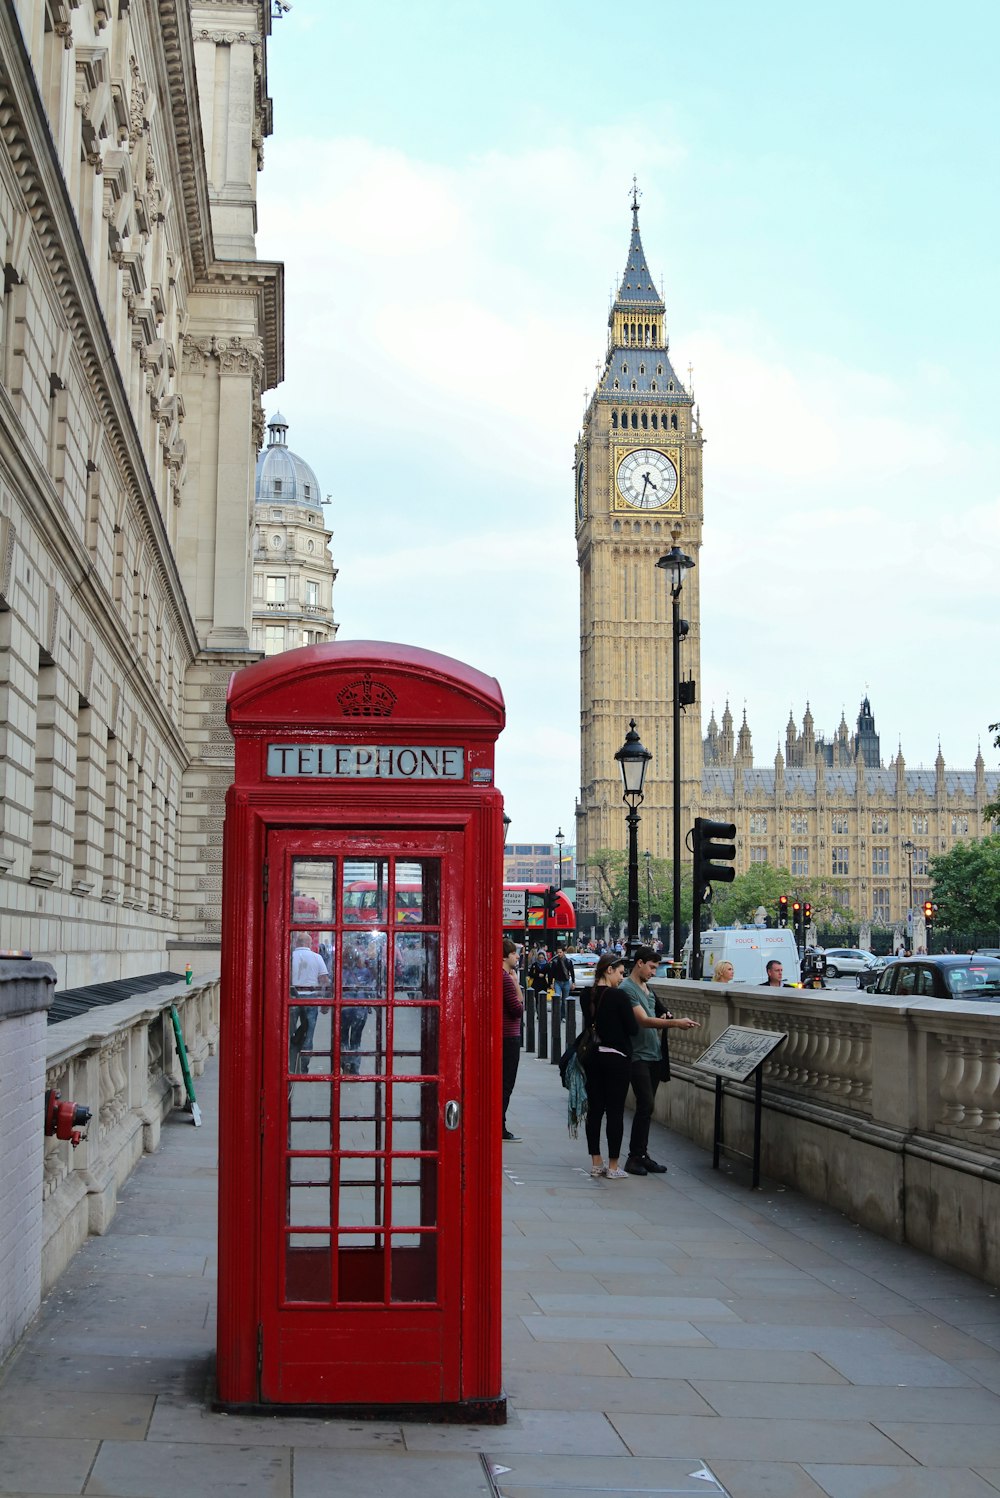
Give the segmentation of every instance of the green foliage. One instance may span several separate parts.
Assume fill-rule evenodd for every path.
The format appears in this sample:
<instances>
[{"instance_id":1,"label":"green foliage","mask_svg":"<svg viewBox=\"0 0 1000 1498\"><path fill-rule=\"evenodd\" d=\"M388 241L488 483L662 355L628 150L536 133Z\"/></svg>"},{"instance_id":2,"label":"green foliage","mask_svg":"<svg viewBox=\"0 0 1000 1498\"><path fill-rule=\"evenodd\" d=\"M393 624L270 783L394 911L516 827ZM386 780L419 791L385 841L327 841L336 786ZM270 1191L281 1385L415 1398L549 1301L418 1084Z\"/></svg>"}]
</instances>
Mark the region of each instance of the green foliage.
<instances>
[{"instance_id":1,"label":"green foliage","mask_svg":"<svg viewBox=\"0 0 1000 1498\"><path fill-rule=\"evenodd\" d=\"M995 822L1000 822L1000 800L987 804L984 808L984 817ZM1000 721L989 725L989 732L994 734L994 745L1000 749Z\"/></svg>"},{"instance_id":2,"label":"green foliage","mask_svg":"<svg viewBox=\"0 0 1000 1498\"><path fill-rule=\"evenodd\" d=\"M838 902L837 893L845 887L846 880L822 877L810 879L794 878L787 869L766 864L755 864L735 879L731 885L715 887L712 905L712 912L715 925L751 924L758 908L763 905L773 925L777 922L778 897L784 894L811 902L813 921L838 925L853 919L852 911Z\"/></svg>"},{"instance_id":3,"label":"green foliage","mask_svg":"<svg viewBox=\"0 0 1000 1498\"><path fill-rule=\"evenodd\" d=\"M585 863L592 876L591 886L596 892L598 907L610 921L624 923L628 913L628 880L627 855L624 851L603 849L598 851ZM640 854L638 862L638 888L640 919L646 924L652 916L659 916L664 925L670 923L673 907L672 861L650 857L648 864L644 854ZM682 866L681 881L681 908L683 921L690 921L692 908L692 878L690 866Z\"/></svg>"},{"instance_id":4,"label":"green foliage","mask_svg":"<svg viewBox=\"0 0 1000 1498\"><path fill-rule=\"evenodd\" d=\"M959 843L948 852L931 858L929 870L933 886L933 898L938 907L937 920L939 925L954 928L973 926L996 927L1000 922L1000 833L979 840Z\"/></svg>"}]
</instances>

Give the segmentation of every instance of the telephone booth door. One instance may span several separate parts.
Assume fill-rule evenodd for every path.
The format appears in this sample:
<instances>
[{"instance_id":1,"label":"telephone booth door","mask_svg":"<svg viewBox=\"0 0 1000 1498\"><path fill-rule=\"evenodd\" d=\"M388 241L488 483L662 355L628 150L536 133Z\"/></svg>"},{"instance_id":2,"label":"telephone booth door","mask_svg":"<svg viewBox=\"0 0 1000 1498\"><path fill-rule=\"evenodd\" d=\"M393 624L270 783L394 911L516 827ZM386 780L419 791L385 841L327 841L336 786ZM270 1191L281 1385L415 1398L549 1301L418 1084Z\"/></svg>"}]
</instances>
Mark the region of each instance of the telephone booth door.
<instances>
[{"instance_id":1,"label":"telephone booth door","mask_svg":"<svg viewBox=\"0 0 1000 1498\"><path fill-rule=\"evenodd\" d=\"M462 1142L462 838L454 832L324 831L268 831L263 1064L263 1132L278 1143L261 1157L260 1397L265 1401L306 1404L379 1402L391 1385L396 1401L435 1403L459 1399L461 1371L460 1301Z\"/></svg>"}]
</instances>

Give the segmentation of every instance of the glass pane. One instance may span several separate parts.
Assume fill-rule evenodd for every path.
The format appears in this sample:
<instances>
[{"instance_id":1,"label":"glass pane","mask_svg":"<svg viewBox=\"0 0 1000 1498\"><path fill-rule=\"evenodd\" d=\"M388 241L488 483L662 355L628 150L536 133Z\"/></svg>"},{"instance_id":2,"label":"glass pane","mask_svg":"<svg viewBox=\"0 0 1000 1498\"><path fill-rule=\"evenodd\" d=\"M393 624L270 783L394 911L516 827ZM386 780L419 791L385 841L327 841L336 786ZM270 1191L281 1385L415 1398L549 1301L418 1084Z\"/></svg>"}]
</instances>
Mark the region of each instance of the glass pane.
<instances>
[{"instance_id":1,"label":"glass pane","mask_svg":"<svg viewBox=\"0 0 1000 1498\"><path fill-rule=\"evenodd\" d=\"M380 1082L346 1081L340 1086L340 1125L339 1148L348 1151L374 1151L385 1148L385 1084Z\"/></svg>"},{"instance_id":2,"label":"glass pane","mask_svg":"<svg viewBox=\"0 0 1000 1498\"><path fill-rule=\"evenodd\" d=\"M308 1156L289 1158L289 1180L295 1184L322 1185L328 1186L331 1178L331 1162L327 1157Z\"/></svg>"},{"instance_id":3,"label":"glass pane","mask_svg":"<svg viewBox=\"0 0 1000 1498\"><path fill-rule=\"evenodd\" d=\"M397 934L395 949L395 994L397 998L422 1000L437 1002L439 998L439 948L440 938L437 933L418 933L408 932Z\"/></svg>"},{"instance_id":4,"label":"glass pane","mask_svg":"<svg viewBox=\"0 0 1000 1498\"><path fill-rule=\"evenodd\" d=\"M332 977L334 958L334 933L328 930L298 931L292 933L290 951L290 978L291 996L329 996L332 989Z\"/></svg>"},{"instance_id":5,"label":"glass pane","mask_svg":"<svg viewBox=\"0 0 1000 1498\"><path fill-rule=\"evenodd\" d=\"M423 924L436 925L440 923L440 859L427 859L408 862L397 861L395 871L395 915L397 924Z\"/></svg>"},{"instance_id":6,"label":"glass pane","mask_svg":"<svg viewBox=\"0 0 1000 1498\"><path fill-rule=\"evenodd\" d=\"M411 1008L395 1006L393 1013L392 1072L398 1074L421 1075L436 1075L438 1070L439 1008L423 1006Z\"/></svg>"},{"instance_id":7,"label":"glass pane","mask_svg":"<svg viewBox=\"0 0 1000 1498\"><path fill-rule=\"evenodd\" d=\"M313 1185L294 1185L289 1183L287 1190L286 1219L288 1225L295 1228L314 1227L331 1227L329 1185L324 1183Z\"/></svg>"},{"instance_id":8,"label":"glass pane","mask_svg":"<svg viewBox=\"0 0 1000 1498\"><path fill-rule=\"evenodd\" d=\"M437 1159L425 1157L404 1163L393 1157L392 1166L391 1207L391 1222L394 1230L400 1228L437 1226ZM412 1168L407 1174L410 1178L401 1178L400 1168L404 1164ZM411 1178L414 1165L417 1169L417 1179Z\"/></svg>"},{"instance_id":9,"label":"glass pane","mask_svg":"<svg viewBox=\"0 0 1000 1498\"><path fill-rule=\"evenodd\" d=\"M415 1126L419 1131L419 1139L416 1147L422 1150L435 1150L437 1146L437 1084L433 1082L421 1083L420 1082L392 1083L393 1137L393 1150L399 1149L398 1122Z\"/></svg>"},{"instance_id":10,"label":"glass pane","mask_svg":"<svg viewBox=\"0 0 1000 1498\"><path fill-rule=\"evenodd\" d=\"M384 929L345 934L341 964L341 996L345 1004L368 1004L386 1001L386 973L387 933Z\"/></svg>"},{"instance_id":11,"label":"glass pane","mask_svg":"<svg viewBox=\"0 0 1000 1498\"><path fill-rule=\"evenodd\" d=\"M388 901L388 860L345 860L343 872L343 922L350 925L373 925L386 922Z\"/></svg>"},{"instance_id":12,"label":"glass pane","mask_svg":"<svg viewBox=\"0 0 1000 1498\"><path fill-rule=\"evenodd\" d=\"M366 1157L350 1162L358 1178L346 1181L342 1176L339 1189L338 1222L340 1227L378 1227L382 1225L384 1213L384 1160L380 1157Z\"/></svg>"},{"instance_id":13,"label":"glass pane","mask_svg":"<svg viewBox=\"0 0 1000 1498\"><path fill-rule=\"evenodd\" d=\"M285 1296L288 1301L329 1303L332 1291L332 1271L331 1240L328 1234L289 1234L286 1243L285 1272Z\"/></svg>"},{"instance_id":14,"label":"glass pane","mask_svg":"<svg viewBox=\"0 0 1000 1498\"><path fill-rule=\"evenodd\" d=\"M314 1004L292 1004L288 1016L289 1034L288 1069L291 1074L322 1073L329 1074L332 1067L330 1045L332 1026L332 1011L329 1005L321 1006Z\"/></svg>"},{"instance_id":15,"label":"glass pane","mask_svg":"<svg viewBox=\"0 0 1000 1498\"><path fill-rule=\"evenodd\" d=\"M383 1071L384 1045L385 1009L374 1010L366 1006L343 1005L339 1012L339 1034L340 1042L339 1057L341 1074L348 1076L369 1075Z\"/></svg>"},{"instance_id":16,"label":"glass pane","mask_svg":"<svg viewBox=\"0 0 1000 1498\"><path fill-rule=\"evenodd\" d=\"M335 918L335 891L336 859L317 860L295 859L292 865L292 905L291 918L293 923L331 923Z\"/></svg>"},{"instance_id":17,"label":"glass pane","mask_svg":"<svg viewBox=\"0 0 1000 1498\"><path fill-rule=\"evenodd\" d=\"M436 1302L438 1298L437 1277L437 1234L399 1235L393 1234L391 1241L392 1245L390 1259L391 1290L390 1294L392 1302Z\"/></svg>"},{"instance_id":18,"label":"glass pane","mask_svg":"<svg viewBox=\"0 0 1000 1498\"><path fill-rule=\"evenodd\" d=\"M291 1080L288 1085L288 1148L298 1151L326 1151L332 1147L332 1087L328 1082Z\"/></svg>"}]
</instances>

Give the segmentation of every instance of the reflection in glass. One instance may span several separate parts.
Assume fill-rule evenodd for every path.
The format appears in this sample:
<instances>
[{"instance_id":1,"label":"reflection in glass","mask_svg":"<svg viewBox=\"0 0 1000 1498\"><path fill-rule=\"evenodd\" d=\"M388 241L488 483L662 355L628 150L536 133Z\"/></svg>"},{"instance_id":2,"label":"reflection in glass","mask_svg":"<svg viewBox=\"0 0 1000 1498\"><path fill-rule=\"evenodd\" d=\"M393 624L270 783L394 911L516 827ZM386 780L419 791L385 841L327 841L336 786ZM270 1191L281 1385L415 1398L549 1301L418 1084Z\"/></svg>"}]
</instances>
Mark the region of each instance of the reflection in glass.
<instances>
[{"instance_id":1,"label":"reflection in glass","mask_svg":"<svg viewBox=\"0 0 1000 1498\"><path fill-rule=\"evenodd\" d=\"M336 859L294 859L292 865L292 904L291 919L294 924L332 922L335 917L335 893Z\"/></svg>"},{"instance_id":2,"label":"reflection in glass","mask_svg":"<svg viewBox=\"0 0 1000 1498\"><path fill-rule=\"evenodd\" d=\"M397 998L421 1000L436 1002L439 998L439 934L433 933L400 932L397 936L395 947L394 991Z\"/></svg>"},{"instance_id":3,"label":"reflection in glass","mask_svg":"<svg viewBox=\"0 0 1000 1498\"><path fill-rule=\"evenodd\" d=\"M378 1157L367 1157L362 1161L353 1162L355 1166L363 1165L367 1167L361 1180L345 1180L342 1175L339 1188L338 1225L343 1228L356 1227L379 1227L383 1225L384 1202L383 1161Z\"/></svg>"},{"instance_id":4,"label":"reflection in glass","mask_svg":"<svg viewBox=\"0 0 1000 1498\"><path fill-rule=\"evenodd\" d=\"M385 1083L357 1080L340 1086L340 1115L339 1148L346 1151L367 1152L382 1150L385 1146Z\"/></svg>"},{"instance_id":5,"label":"reflection in glass","mask_svg":"<svg viewBox=\"0 0 1000 1498\"><path fill-rule=\"evenodd\" d=\"M438 1070L439 1008L424 1006L410 1008L396 1006L393 1011L392 1070L394 1074L425 1075L436 1075Z\"/></svg>"},{"instance_id":6,"label":"reflection in glass","mask_svg":"<svg viewBox=\"0 0 1000 1498\"><path fill-rule=\"evenodd\" d=\"M329 1074L331 1070L331 1053L332 1011L329 1005L325 1006L297 1004L290 1008L288 1019L289 1028L288 1069L291 1074L302 1075L309 1073Z\"/></svg>"},{"instance_id":7,"label":"reflection in glass","mask_svg":"<svg viewBox=\"0 0 1000 1498\"><path fill-rule=\"evenodd\" d=\"M379 1064L384 1047L381 1041L381 1033L384 1027L385 1009L373 1011L370 1007L344 1004L339 1011L340 1057L340 1072L346 1076L370 1075L381 1068Z\"/></svg>"},{"instance_id":8,"label":"reflection in glass","mask_svg":"<svg viewBox=\"0 0 1000 1498\"><path fill-rule=\"evenodd\" d=\"M392 1087L393 1149L399 1149L399 1122L408 1123L419 1131L419 1140L416 1147L422 1150L437 1150L437 1084L433 1082L407 1082L403 1083L393 1082Z\"/></svg>"},{"instance_id":9,"label":"reflection in glass","mask_svg":"<svg viewBox=\"0 0 1000 1498\"><path fill-rule=\"evenodd\" d=\"M386 1001L386 967L387 931L374 930L345 933L341 963L341 995L344 1003L367 1004Z\"/></svg>"},{"instance_id":10,"label":"reflection in glass","mask_svg":"<svg viewBox=\"0 0 1000 1498\"><path fill-rule=\"evenodd\" d=\"M394 1230L398 1228L437 1226L437 1163L435 1158L425 1157L407 1162L400 1161L394 1157L392 1162L391 1221ZM404 1164L417 1167L419 1177L415 1180L402 1177L399 1168Z\"/></svg>"},{"instance_id":11,"label":"reflection in glass","mask_svg":"<svg viewBox=\"0 0 1000 1498\"><path fill-rule=\"evenodd\" d=\"M395 869L395 915L397 924L440 925L440 859L432 858L405 862L398 859Z\"/></svg>"},{"instance_id":12,"label":"reflection in glass","mask_svg":"<svg viewBox=\"0 0 1000 1498\"><path fill-rule=\"evenodd\" d=\"M345 860L343 872L343 920L346 925L373 925L386 920L388 896L388 859L373 860Z\"/></svg>"}]
</instances>

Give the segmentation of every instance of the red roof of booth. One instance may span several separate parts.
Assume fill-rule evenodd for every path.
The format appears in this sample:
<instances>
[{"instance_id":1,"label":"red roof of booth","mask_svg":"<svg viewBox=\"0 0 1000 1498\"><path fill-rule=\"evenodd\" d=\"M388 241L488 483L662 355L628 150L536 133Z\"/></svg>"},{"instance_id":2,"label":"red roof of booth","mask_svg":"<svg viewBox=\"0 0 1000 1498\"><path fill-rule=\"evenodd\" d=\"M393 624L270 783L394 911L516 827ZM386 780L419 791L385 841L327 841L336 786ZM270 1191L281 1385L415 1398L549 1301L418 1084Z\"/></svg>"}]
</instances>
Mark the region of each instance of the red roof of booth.
<instances>
[{"instance_id":1,"label":"red roof of booth","mask_svg":"<svg viewBox=\"0 0 1000 1498\"><path fill-rule=\"evenodd\" d=\"M332 705L329 698L316 698L317 678L334 677L341 679L354 673L371 673L426 686L457 694L479 705L484 717L502 727L505 717L503 693L496 679L457 659L414 646L382 641L336 641L311 645L273 655L233 673L227 693L227 720L252 721L260 714L270 717L269 706L298 720L329 718ZM412 716L406 705L401 703L400 717Z\"/></svg>"}]
</instances>

